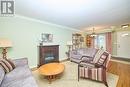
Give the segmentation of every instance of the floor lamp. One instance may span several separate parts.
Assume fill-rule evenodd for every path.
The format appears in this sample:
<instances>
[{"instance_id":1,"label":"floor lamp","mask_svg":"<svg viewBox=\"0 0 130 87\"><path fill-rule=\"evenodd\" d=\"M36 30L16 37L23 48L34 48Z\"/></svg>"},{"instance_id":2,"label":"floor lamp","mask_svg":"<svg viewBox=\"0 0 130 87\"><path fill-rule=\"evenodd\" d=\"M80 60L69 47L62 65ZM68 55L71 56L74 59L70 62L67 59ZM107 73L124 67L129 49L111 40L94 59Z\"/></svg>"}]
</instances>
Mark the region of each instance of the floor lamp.
<instances>
[{"instance_id":1,"label":"floor lamp","mask_svg":"<svg viewBox=\"0 0 130 87\"><path fill-rule=\"evenodd\" d=\"M0 47L2 50L3 59L6 59L7 58L6 53L7 55L7 48L12 47L12 42L10 40L6 39L0 38Z\"/></svg>"},{"instance_id":2,"label":"floor lamp","mask_svg":"<svg viewBox=\"0 0 130 87\"><path fill-rule=\"evenodd\" d=\"M73 46L72 41L67 41L68 52L67 53L68 58L69 60L70 52L72 49L72 44Z\"/></svg>"}]
</instances>

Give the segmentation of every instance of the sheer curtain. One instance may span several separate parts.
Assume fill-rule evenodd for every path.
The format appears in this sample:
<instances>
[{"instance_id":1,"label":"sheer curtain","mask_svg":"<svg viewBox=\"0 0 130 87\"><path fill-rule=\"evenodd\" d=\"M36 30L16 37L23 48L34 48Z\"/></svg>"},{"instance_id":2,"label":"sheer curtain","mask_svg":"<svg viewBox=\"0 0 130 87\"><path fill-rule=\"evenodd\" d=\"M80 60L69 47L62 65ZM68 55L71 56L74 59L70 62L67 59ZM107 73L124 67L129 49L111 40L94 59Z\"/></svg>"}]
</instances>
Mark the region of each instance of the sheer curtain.
<instances>
[{"instance_id":1,"label":"sheer curtain","mask_svg":"<svg viewBox=\"0 0 130 87\"><path fill-rule=\"evenodd\" d=\"M106 50L106 38L105 34L98 34L94 39L94 48L102 49Z\"/></svg>"},{"instance_id":2,"label":"sheer curtain","mask_svg":"<svg viewBox=\"0 0 130 87\"><path fill-rule=\"evenodd\" d=\"M101 49L101 48L109 52L110 53L112 53L112 41L111 32L106 32L108 33L99 34L94 38L91 40L91 46L92 48L96 48Z\"/></svg>"},{"instance_id":3,"label":"sheer curtain","mask_svg":"<svg viewBox=\"0 0 130 87\"><path fill-rule=\"evenodd\" d=\"M92 48L96 47L94 45L95 42L93 37L91 40L91 48Z\"/></svg>"}]
</instances>

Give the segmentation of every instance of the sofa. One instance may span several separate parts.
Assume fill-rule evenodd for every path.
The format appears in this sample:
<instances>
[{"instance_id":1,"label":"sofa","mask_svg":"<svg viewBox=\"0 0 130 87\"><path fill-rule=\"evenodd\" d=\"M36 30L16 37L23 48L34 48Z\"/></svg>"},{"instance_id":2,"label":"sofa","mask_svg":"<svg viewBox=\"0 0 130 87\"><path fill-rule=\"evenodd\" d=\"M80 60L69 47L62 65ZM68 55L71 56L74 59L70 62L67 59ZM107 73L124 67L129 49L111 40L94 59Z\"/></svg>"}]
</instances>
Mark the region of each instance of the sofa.
<instances>
[{"instance_id":1,"label":"sofa","mask_svg":"<svg viewBox=\"0 0 130 87\"><path fill-rule=\"evenodd\" d=\"M89 61L93 60L94 57L98 50L99 49L91 48L81 48L77 49L70 51L69 56L70 61L78 63L80 63L80 61L85 60L91 60Z\"/></svg>"},{"instance_id":2,"label":"sofa","mask_svg":"<svg viewBox=\"0 0 130 87\"><path fill-rule=\"evenodd\" d=\"M38 87L36 82L32 74L30 68L29 70L28 62L27 58L20 58L22 59L17 59L13 60L13 61L16 66L16 68L10 72L5 74L5 73L2 67L0 67L0 87Z\"/></svg>"}]
</instances>

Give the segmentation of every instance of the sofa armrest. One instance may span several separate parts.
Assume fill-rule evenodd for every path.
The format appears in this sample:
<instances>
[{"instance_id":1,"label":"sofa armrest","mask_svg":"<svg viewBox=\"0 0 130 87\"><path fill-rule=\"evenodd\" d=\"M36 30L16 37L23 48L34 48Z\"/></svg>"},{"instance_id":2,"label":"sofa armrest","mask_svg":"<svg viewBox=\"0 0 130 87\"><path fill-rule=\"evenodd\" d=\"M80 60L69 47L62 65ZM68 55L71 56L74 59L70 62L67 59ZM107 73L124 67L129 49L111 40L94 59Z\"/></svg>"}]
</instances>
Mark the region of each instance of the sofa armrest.
<instances>
[{"instance_id":1,"label":"sofa armrest","mask_svg":"<svg viewBox=\"0 0 130 87\"><path fill-rule=\"evenodd\" d=\"M87 56L82 56L81 59L83 61L92 61L93 59L93 57Z\"/></svg>"},{"instance_id":2,"label":"sofa armrest","mask_svg":"<svg viewBox=\"0 0 130 87\"><path fill-rule=\"evenodd\" d=\"M28 59L26 58L19 58L21 59L17 59L13 60L14 64L17 66L23 66L28 64Z\"/></svg>"}]
</instances>

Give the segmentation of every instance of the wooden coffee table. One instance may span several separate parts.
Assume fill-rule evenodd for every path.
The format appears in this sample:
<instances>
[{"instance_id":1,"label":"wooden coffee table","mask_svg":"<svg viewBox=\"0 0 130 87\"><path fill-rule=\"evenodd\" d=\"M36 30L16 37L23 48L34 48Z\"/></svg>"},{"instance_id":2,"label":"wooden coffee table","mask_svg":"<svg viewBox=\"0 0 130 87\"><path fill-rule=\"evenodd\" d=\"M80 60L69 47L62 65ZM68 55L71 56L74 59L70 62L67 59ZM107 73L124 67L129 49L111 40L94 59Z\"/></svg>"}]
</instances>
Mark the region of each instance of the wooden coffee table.
<instances>
[{"instance_id":1,"label":"wooden coffee table","mask_svg":"<svg viewBox=\"0 0 130 87\"><path fill-rule=\"evenodd\" d=\"M38 69L40 74L48 77L49 83L51 83L52 79L55 79L56 77L56 75L58 75L62 73L64 71L65 67L63 64L59 63L49 63L44 65L43 65Z\"/></svg>"}]
</instances>

